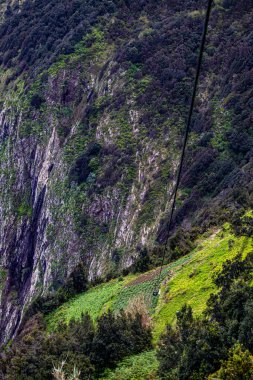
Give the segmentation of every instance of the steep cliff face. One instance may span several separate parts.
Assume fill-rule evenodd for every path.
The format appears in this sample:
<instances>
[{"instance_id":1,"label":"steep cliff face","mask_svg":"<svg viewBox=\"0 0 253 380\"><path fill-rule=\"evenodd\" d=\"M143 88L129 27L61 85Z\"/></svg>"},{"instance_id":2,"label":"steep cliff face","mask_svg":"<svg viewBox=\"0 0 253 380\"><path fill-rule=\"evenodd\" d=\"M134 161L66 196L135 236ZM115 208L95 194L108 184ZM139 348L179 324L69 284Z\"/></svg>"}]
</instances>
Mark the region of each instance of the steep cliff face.
<instances>
[{"instance_id":1,"label":"steep cliff face","mask_svg":"<svg viewBox=\"0 0 253 380\"><path fill-rule=\"evenodd\" d=\"M2 342L12 336L20 322L25 308L35 296L56 290L80 261L87 265L90 279L129 267L144 247L151 249L164 239L167 214L176 174L187 109L191 92L203 18L203 2L197 1L167 4L144 1L134 5L127 2L98 1L93 10L91 3L82 11L82 2L64 3L65 9L59 1L46 2L39 8L35 1L27 1L22 5L12 4L5 9L0 36L0 50L3 54L1 73L0 162L0 212L1 318L0 329ZM242 7L217 2L214 11L199 96L175 223L189 227L200 220L207 220L208 203L212 200L220 211L219 200L228 206L232 201L236 209L250 201L251 145L252 138L250 105L252 100L250 89L250 74L252 70L252 37L250 33L250 2L244 2ZM238 93L248 98L242 118ZM240 131L244 125L247 136L233 134L236 122ZM245 185L246 194L237 194L237 199L230 191L238 192L238 186ZM227 72L226 87L220 88L220 75ZM61 16L66 22L64 30L55 23ZM219 37L226 29L226 23L231 25L223 41ZM224 49L235 49L226 57L220 55ZM26 38L25 43L15 34L15 30ZM238 50L245 60L237 62Z\"/></svg>"},{"instance_id":2,"label":"steep cliff face","mask_svg":"<svg viewBox=\"0 0 253 380\"><path fill-rule=\"evenodd\" d=\"M14 89L4 89L1 117L1 267L2 283L1 312L2 340L11 336L19 324L24 308L34 296L57 288L80 260L88 264L90 278L103 275L117 266L125 267L131 264L138 244L144 244L154 239L162 210L171 190L171 184L159 184L162 198L156 200L156 209L147 211L154 214L155 220L148 216L139 222L145 197L156 182L155 177L160 170L161 162L169 157L164 145L166 141L145 139L145 130L141 131L139 122L142 112L131 92L116 109L107 110L121 96L128 80L126 71L114 62L115 50L113 44L105 43L103 33L94 29L87 38L94 40L90 48L85 48L86 41L80 45L66 64L65 59L51 66L46 76L40 76L28 92L24 91L25 81L18 78ZM177 153L172 152L169 159L172 165L177 158Z\"/></svg>"},{"instance_id":3,"label":"steep cliff face","mask_svg":"<svg viewBox=\"0 0 253 380\"><path fill-rule=\"evenodd\" d=\"M85 126L87 109L95 102L103 100L106 95L117 98L125 80L123 71L110 74L114 63L105 59L97 64L96 73L92 74L92 67L86 76L81 95L77 105L72 105L76 98L76 92L80 92L80 76L78 71L67 68L58 72L54 78L50 77L44 94L46 101L42 111L45 118L41 127L47 130L34 133L29 131L29 136L22 137L23 128L27 128L22 101L18 98L16 109L4 104L1 124L3 148L2 154L1 201L1 242L3 281L2 305L3 331L8 336L20 319L24 304L28 303L35 294L57 288L80 260L84 260L89 267L90 278L103 275L118 265L122 267L129 266L136 254L136 247L154 241L161 214L170 194L172 183L158 183L160 193L153 210L148 210L146 217L140 222L145 197L156 183L155 177L159 172L161 164L166 158L175 171L176 151L169 157L162 140L140 142L141 131L137 129L141 111L136 107L134 99L129 98L121 116L105 111L98 119L97 125ZM33 114L33 123L39 123L40 113L36 110ZM67 127L66 136L59 135L59 129ZM67 76L67 90L60 88ZM62 107L66 115L53 115L63 110L56 107ZM63 104L61 99L67 95L70 100ZM124 137L121 133L122 125L126 129ZM92 99L93 92L96 92L97 101ZM132 144L137 145L133 150ZM64 95L64 90L69 94ZM149 213L153 213L153 219Z\"/></svg>"}]
</instances>

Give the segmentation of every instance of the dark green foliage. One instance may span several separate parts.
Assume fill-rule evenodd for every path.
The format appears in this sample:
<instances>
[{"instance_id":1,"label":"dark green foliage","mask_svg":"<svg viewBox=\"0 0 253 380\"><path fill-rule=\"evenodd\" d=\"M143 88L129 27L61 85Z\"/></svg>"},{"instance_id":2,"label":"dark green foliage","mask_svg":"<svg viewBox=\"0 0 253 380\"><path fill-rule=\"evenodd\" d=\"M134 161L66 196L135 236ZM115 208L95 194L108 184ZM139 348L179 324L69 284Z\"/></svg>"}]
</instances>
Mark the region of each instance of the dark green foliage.
<instances>
[{"instance_id":1,"label":"dark green foliage","mask_svg":"<svg viewBox=\"0 0 253 380\"><path fill-rule=\"evenodd\" d=\"M177 323L176 328L172 329L169 325L166 333L161 340L158 352L158 359L160 363L159 372L161 379L197 380L201 380L205 378L210 374L218 370L220 366L221 361L226 359L230 348L238 341L252 353L253 351L253 289L251 285L253 259L253 255L249 254L243 261L240 254L232 260L225 263L222 269L214 281L220 289L218 293L210 297L204 319L194 319L192 316L191 308L185 306L177 315ZM223 373L225 373L226 364L224 364Z\"/></svg>"},{"instance_id":2,"label":"dark green foliage","mask_svg":"<svg viewBox=\"0 0 253 380\"><path fill-rule=\"evenodd\" d=\"M131 269L133 273L142 273L147 271L152 268L151 259L149 253L146 247L142 249L140 249L139 255L137 259L135 261Z\"/></svg>"},{"instance_id":3,"label":"dark green foliage","mask_svg":"<svg viewBox=\"0 0 253 380\"><path fill-rule=\"evenodd\" d=\"M61 324L56 331L50 334L46 332L45 326L41 315L37 315L30 319L23 328L22 331L11 346L0 356L0 369L1 379L12 380L51 380L53 367L59 365L62 361L66 362L64 369L66 373L70 373L76 366L81 372L80 380L85 380L91 377L95 370L98 372L108 367L112 367L120 360L126 356L138 353L151 348L151 331L142 326L141 316L130 317L122 312L119 316L114 316L110 311L100 317L96 328L88 315L82 315L80 321L70 321L69 325Z\"/></svg>"},{"instance_id":4,"label":"dark green foliage","mask_svg":"<svg viewBox=\"0 0 253 380\"><path fill-rule=\"evenodd\" d=\"M125 182L127 187L131 184L133 179L131 176L131 172L135 173L136 165L134 161L133 153L133 149L125 149L123 150L112 144L106 146L102 148L101 155L101 163L104 167L104 170L97 179L97 187L101 189L109 186L113 186L120 181L122 177L122 173L130 172L130 175L126 176Z\"/></svg>"},{"instance_id":5,"label":"dark green foliage","mask_svg":"<svg viewBox=\"0 0 253 380\"><path fill-rule=\"evenodd\" d=\"M74 269L71 273L66 283L63 287L63 291L65 290L67 295L68 293L70 298L71 297L76 294L86 291L88 287L88 271L86 267L85 267L83 263L79 263Z\"/></svg>"},{"instance_id":6,"label":"dark green foliage","mask_svg":"<svg viewBox=\"0 0 253 380\"><path fill-rule=\"evenodd\" d=\"M88 288L88 273L86 268L83 263L79 263L74 269L66 280L65 284L61 285L58 290L52 294L43 297L39 297L35 299L26 312L24 317L24 321L30 318L34 315L40 312L45 315L51 312L69 299L79 293L86 291Z\"/></svg>"},{"instance_id":7,"label":"dark green foliage","mask_svg":"<svg viewBox=\"0 0 253 380\"><path fill-rule=\"evenodd\" d=\"M41 316L37 315L30 320L26 325L10 350L7 351L6 354L2 354L0 360L0 373L2 373L2 379L11 380L34 380L35 378L39 380L51 379L52 363L49 356L42 354L48 349L47 346L45 331L45 327Z\"/></svg>"},{"instance_id":8,"label":"dark green foliage","mask_svg":"<svg viewBox=\"0 0 253 380\"><path fill-rule=\"evenodd\" d=\"M124 357L147 350L151 347L151 331L148 329L144 329L142 325L142 319L140 315L136 315L136 317L131 317L122 312L117 318L109 311L108 313L101 316L98 321L97 332L93 342L93 348L92 361L99 370L105 367L110 367L120 360Z\"/></svg>"},{"instance_id":9,"label":"dark green foliage","mask_svg":"<svg viewBox=\"0 0 253 380\"><path fill-rule=\"evenodd\" d=\"M219 362L224 356L226 349L222 332L217 323L206 321L193 320L191 308L184 306L177 316L177 325L175 331L169 326L166 333L161 341L158 353L158 360L160 361L159 376L163 379L197 379L201 380L208 374L218 368Z\"/></svg>"},{"instance_id":10,"label":"dark green foliage","mask_svg":"<svg viewBox=\"0 0 253 380\"><path fill-rule=\"evenodd\" d=\"M188 146L181 182L182 189L186 187L191 189L189 196L177 209L175 217L175 224L179 225L186 216L190 217L200 209L208 209L203 218L206 223L212 213L216 213L216 222L221 207L233 208L233 206L246 207L250 205L249 198L250 190L247 185L251 181L249 172L244 174L242 168L247 163L247 170L252 170L252 105L252 69L253 65L251 20L252 16L252 1L242 1L224 0L223 6L227 11L213 9L205 52L201 83L212 78L212 90L205 107L202 101L196 102L192 126L192 131L198 135L193 144ZM171 75L167 68L164 74L165 81L168 85L178 80L177 87L180 81L175 71ZM240 27L243 31L241 38L237 40L238 30L233 26L240 17ZM175 99L176 105L180 104L179 92L169 97L168 103ZM191 63L192 52L188 51L188 57L186 66L190 71ZM197 41L191 30L192 38L190 42L191 48ZM187 25L180 20L179 24L183 29L187 29ZM180 64L175 64L172 68L181 69ZM172 30L176 37L177 24ZM202 223L202 219L198 217L198 224ZM222 24L217 26L218 18ZM219 193L219 199L214 200ZM164 63L167 57L163 56ZM183 81L187 79L185 74Z\"/></svg>"},{"instance_id":11,"label":"dark green foliage","mask_svg":"<svg viewBox=\"0 0 253 380\"><path fill-rule=\"evenodd\" d=\"M97 143L93 143L88 147L87 152L77 159L73 167L70 172L70 180L69 178L70 183L73 182L77 183L79 185L84 182L86 182L89 176L92 172L92 167L91 162L92 158L99 156L100 150L101 150L101 146Z\"/></svg>"},{"instance_id":12,"label":"dark green foliage","mask_svg":"<svg viewBox=\"0 0 253 380\"><path fill-rule=\"evenodd\" d=\"M81 380L85 380L95 371L90 363L89 356L92 341L94 334L94 327L88 315L82 316L81 321L77 323L72 323L68 326L61 326L58 331L48 336L46 332L42 317L37 315L28 322L12 346L1 356L0 368L3 374L3 378L7 380L30 380L39 379L37 380L53 379L52 372L53 366L56 366L63 361L66 361L65 369L67 373L72 371L74 366L78 366L81 371Z\"/></svg>"},{"instance_id":13,"label":"dark green foliage","mask_svg":"<svg viewBox=\"0 0 253 380\"><path fill-rule=\"evenodd\" d=\"M238 236L242 235L251 236L253 233L253 217L249 216L243 216L244 212L243 209L234 213L231 219L231 224L236 235Z\"/></svg>"},{"instance_id":14,"label":"dark green foliage","mask_svg":"<svg viewBox=\"0 0 253 380\"><path fill-rule=\"evenodd\" d=\"M166 333L163 337L161 341L157 355L160 364L159 369L159 375L161 379L176 380L178 371L178 366L183 350L183 345L181 341L180 333L169 325L168 324Z\"/></svg>"},{"instance_id":15,"label":"dark green foliage","mask_svg":"<svg viewBox=\"0 0 253 380\"><path fill-rule=\"evenodd\" d=\"M211 296L208 302L207 315L218 322L226 332L228 344L230 345L234 342L238 340L253 353L252 325L253 327L253 289L250 283L252 276L253 255L249 254L247 258L242 261L240 255L230 262L224 265L223 270L218 276L216 280L217 285L221 288L219 293Z\"/></svg>"},{"instance_id":16,"label":"dark green foliage","mask_svg":"<svg viewBox=\"0 0 253 380\"><path fill-rule=\"evenodd\" d=\"M210 380L216 380L214 379L225 380L251 380L253 377L253 358L249 351L244 349L244 347L237 343L234 347L230 349L228 359L222 362L222 365L219 371L212 375Z\"/></svg>"},{"instance_id":17,"label":"dark green foliage","mask_svg":"<svg viewBox=\"0 0 253 380\"><path fill-rule=\"evenodd\" d=\"M68 54L73 52L73 47L90 29L101 15L109 14L115 11L114 3L110 0L102 1L101 0L83 1L78 0L72 1L65 0L65 1L54 0L48 1L37 1L26 0L22 5L14 7L12 12L8 12L8 17L0 28L0 42L1 62L7 67L17 67L17 74L29 68L37 69L47 67L61 54Z\"/></svg>"},{"instance_id":18,"label":"dark green foliage","mask_svg":"<svg viewBox=\"0 0 253 380\"><path fill-rule=\"evenodd\" d=\"M192 250L194 249L194 241L198 235L198 231L197 229L193 229L190 231L184 231L183 229L179 228L176 232L169 240L169 250L171 253L171 258L174 260L178 259L178 258L187 254Z\"/></svg>"},{"instance_id":19,"label":"dark green foliage","mask_svg":"<svg viewBox=\"0 0 253 380\"><path fill-rule=\"evenodd\" d=\"M81 372L81 380L85 380L93 374L94 368L90 361L90 355L92 347L92 342L94 338L95 332L93 323L88 315L82 315L80 322L70 321L69 325L60 325L57 331L51 334L48 338L48 351L43 354L50 354L54 359L54 363L58 363L66 360L65 371L71 373L75 365Z\"/></svg>"},{"instance_id":20,"label":"dark green foliage","mask_svg":"<svg viewBox=\"0 0 253 380\"><path fill-rule=\"evenodd\" d=\"M197 54L197 47L200 41L201 31L200 17L194 19L177 15L172 22L173 26L158 16L156 22L152 23L152 32L128 44L127 47L120 50L118 60L121 65L124 64L130 71L136 81L144 81L148 77L153 78L146 85L144 90L140 90L137 98L139 106L143 107L144 113L141 120L141 126L147 129L147 134L152 139L156 139L161 133L158 128L163 128L164 123L168 120L169 115L174 117L177 122L185 113L186 107L189 103L191 88L193 81L193 72L191 69L196 64ZM152 21L153 15L158 15L161 10L158 5L156 10L153 4L153 10L149 15ZM172 4L166 9L169 15L175 14L175 10ZM181 3L182 10L186 5L189 12L192 5L190 1L187 5ZM127 23L126 15L122 14L121 18L125 17L124 21ZM138 68L134 74L133 67ZM202 1L198 4L201 8Z\"/></svg>"},{"instance_id":21,"label":"dark green foliage","mask_svg":"<svg viewBox=\"0 0 253 380\"><path fill-rule=\"evenodd\" d=\"M238 278L246 280L250 279L253 272L253 252L248 254L246 258L243 261L241 254L238 254L233 260L229 260L223 264L222 270L215 276L214 282L218 287L222 289L221 292L228 292L230 287L234 282Z\"/></svg>"},{"instance_id":22,"label":"dark green foliage","mask_svg":"<svg viewBox=\"0 0 253 380\"><path fill-rule=\"evenodd\" d=\"M37 108L35 109L39 109L41 105L45 102L45 99L38 94L34 94L31 99L31 103L30 101L31 106Z\"/></svg>"},{"instance_id":23,"label":"dark green foliage","mask_svg":"<svg viewBox=\"0 0 253 380\"><path fill-rule=\"evenodd\" d=\"M196 321L191 327L191 330L186 341L185 340L182 356L178 370L179 379L195 379L201 380L206 377L206 375L218 368L221 359L225 357L226 353L226 347L224 343L224 338L222 328L216 323L207 321L201 322Z\"/></svg>"}]
</instances>

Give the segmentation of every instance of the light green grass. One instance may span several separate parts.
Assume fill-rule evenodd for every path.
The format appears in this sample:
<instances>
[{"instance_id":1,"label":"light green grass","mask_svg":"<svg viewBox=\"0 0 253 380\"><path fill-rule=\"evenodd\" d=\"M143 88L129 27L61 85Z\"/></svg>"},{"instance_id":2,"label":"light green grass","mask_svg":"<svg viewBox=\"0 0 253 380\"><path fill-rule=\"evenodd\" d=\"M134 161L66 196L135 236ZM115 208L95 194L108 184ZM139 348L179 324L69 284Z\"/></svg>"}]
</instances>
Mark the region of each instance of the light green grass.
<instances>
[{"instance_id":1,"label":"light green grass","mask_svg":"<svg viewBox=\"0 0 253 380\"><path fill-rule=\"evenodd\" d=\"M61 321L68 322L72 319L77 319L81 317L82 313L87 313L95 320L101 313L107 309L107 303L109 307L109 305L115 296L125 284L126 280L125 281L113 280L111 282L99 285L67 302L57 309L47 317L47 321L49 330L53 330Z\"/></svg>"},{"instance_id":2,"label":"light green grass","mask_svg":"<svg viewBox=\"0 0 253 380\"><path fill-rule=\"evenodd\" d=\"M127 358L120 363L118 365L115 370L107 370L104 375L99 379L103 380L145 380L149 378L156 379L155 375L158 368L158 362L155 355L155 351L149 351Z\"/></svg>"},{"instance_id":3,"label":"light green grass","mask_svg":"<svg viewBox=\"0 0 253 380\"><path fill-rule=\"evenodd\" d=\"M154 320L154 339L156 340L164 330L168 323L173 324L176 319L176 312L185 304L190 305L193 309L195 315L200 315L204 310L206 306L206 302L211 294L216 291L215 285L213 284L212 277L222 266L225 261L232 258L241 251L244 256L252 250L252 238L242 237L236 237L232 234L227 225L223 230L210 236L209 238L200 242L196 249L188 256L188 262L174 268L171 279L167 283L162 285L160 298L156 310Z\"/></svg>"}]
</instances>

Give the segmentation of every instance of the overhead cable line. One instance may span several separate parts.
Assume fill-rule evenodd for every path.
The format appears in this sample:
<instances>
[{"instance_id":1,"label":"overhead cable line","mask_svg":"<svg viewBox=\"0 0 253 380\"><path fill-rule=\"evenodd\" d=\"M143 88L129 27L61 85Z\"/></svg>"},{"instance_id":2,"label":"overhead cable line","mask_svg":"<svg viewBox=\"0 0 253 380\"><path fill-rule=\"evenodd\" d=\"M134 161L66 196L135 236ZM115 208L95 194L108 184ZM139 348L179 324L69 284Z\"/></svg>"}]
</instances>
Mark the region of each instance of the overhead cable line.
<instances>
[{"instance_id":1,"label":"overhead cable line","mask_svg":"<svg viewBox=\"0 0 253 380\"><path fill-rule=\"evenodd\" d=\"M168 245L170 235L169 235L172 225L173 217L175 209L176 202L178 190L181 178L182 171L186 148L190 130L193 112L196 98L199 79L201 68L208 29L209 22L212 5L212 0L208 0L204 25L197 66L196 73L192 95L191 100L187 121L182 150L180 160L177 176L173 197L169 219L167 225L167 235L162 254L162 260L160 268L159 273L156 280L155 285L153 292L153 295L156 296L159 294L159 286L161 278L163 268L165 261L166 252Z\"/></svg>"}]
</instances>

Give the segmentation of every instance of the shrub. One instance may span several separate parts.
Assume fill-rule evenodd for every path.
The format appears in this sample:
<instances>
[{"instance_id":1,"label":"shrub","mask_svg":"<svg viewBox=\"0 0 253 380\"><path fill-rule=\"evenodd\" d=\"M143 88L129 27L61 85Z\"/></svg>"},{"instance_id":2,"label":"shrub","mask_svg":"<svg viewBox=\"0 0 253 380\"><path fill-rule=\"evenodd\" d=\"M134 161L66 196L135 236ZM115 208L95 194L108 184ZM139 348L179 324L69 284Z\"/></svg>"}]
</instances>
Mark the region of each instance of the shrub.
<instances>
[{"instance_id":1,"label":"shrub","mask_svg":"<svg viewBox=\"0 0 253 380\"><path fill-rule=\"evenodd\" d=\"M141 294L131 300L130 300L125 310L125 313L133 318L136 318L137 314L141 316L141 321L143 328L147 329L152 327L152 320L149 314L149 313L145 299L143 294Z\"/></svg>"},{"instance_id":2,"label":"shrub","mask_svg":"<svg viewBox=\"0 0 253 380\"><path fill-rule=\"evenodd\" d=\"M151 348L151 333L149 328L144 325L141 317L138 313L133 316L127 315L123 312L116 316L110 311L99 318L97 327L96 329L88 314L82 315L79 321L71 320L68 325L64 324L59 325L57 330L50 334L46 331L46 327L42 315L33 316L23 327L22 331L15 340L0 356L0 373L4 379L9 380L51 380L56 379L66 380L75 379L74 374L80 380L85 380L93 376L95 369L98 373L108 367L113 367L121 359L132 354L136 354Z\"/></svg>"},{"instance_id":3,"label":"shrub","mask_svg":"<svg viewBox=\"0 0 253 380\"><path fill-rule=\"evenodd\" d=\"M249 351L244 349L238 342L234 347L231 348L229 352L228 359L222 362L221 368L214 374L207 379L212 380L218 379L221 380L251 380L253 377L253 358Z\"/></svg>"},{"instance_id":4,"label":"shrub","mask_svg":"<svg viewBox=\"0 0 253 380\"><path fill-rule=\"evenodd\" d=\"M41 105L45 102L45 99L38 94L34 94L31 99L31 103L30 101L31 106L37 108L35 109L39 109Z\"/></svg>"},{"instance_id":5,"label":"shrub","mask_svg":"<svg viewBox=\"0 0 253 380\"><path fill-rule=\"evenodd\" d=\"M197 319L193 318L191 308L186 306L177 314L177 321L175 329L168 325L167 331L161 339L158 350L159 372L160 379L183 379L202 380L212 373L220 368L210 379L240 379L244 370L246 374L246 379L250 379L252 375L252 358L249 354L253 352L252 328L253 322L253 290L251 285L252 275L252 263L253 257L251 252L243 261L240 254L224 264L222 269L214 280L219 289L218 293L211 295L208 301L208 306L204 317ZM241 344L250 351L245 351L240 344ZM235 341L241 343L234 346Z\"/></svg>"},{"instance_id":6,"label":"shrub","mask_svg":"<svg viewBox=\"0 0 253 380\"><path fill-rule=\"evenodd\" d=\"M122 312L118 316L114 316L110 310L109 312L101 316L98 320L98 324L96 334L93 342L92 355L92 362L99 371L102 368L115 366L114 365L119 361L125 357L130 355L139 353L150 348L151 346L151 332L149 328L144 328L142 324L142 318L138 313L133 317L129 316Z\"/></svg>"},{"instance_id":7,"label":"shrub","mask_svg":"<svg viewBox=\"0 0 253 380\"><path fill-rule=\"evenodd\" d=\"M160 377L165 380L173 379L177 379L181 380L188 379L194 374L194 379L202 379L211 372L219 367L220 358L223 358L226 351L222 331L218 324L212 322L193 320L191 308L184 306L177 316L177 324L175 330L168 326L166 334L162 338L159 346L158 355L158 359L160 363L158 372Z\"/></svg>"}]
</instances>

